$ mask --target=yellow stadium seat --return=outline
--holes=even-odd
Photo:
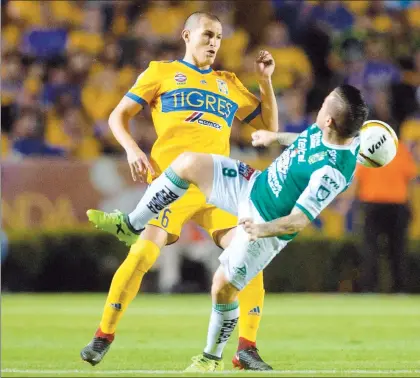
[[[276,63],[276,68],[273,74],[272,79],[273,86],[277,90],[284,90],[291,87],[294,83],[295,78],[297,73],[298,74],[303,77],[309,77],[312,73],[312,67],[310,62],[304,51],[300,47],[294,46],[289,46],[281,48],[271,48],[263,46],[259,49],[262,49],[270,51]]]
[[[407,119],[401,124],[401,139],[408,141],[412,141],[415,140],[420,141],[420,118],[417,118],[411,117]]]
[[[49,3],[51,6],[52,13],[54,17],[57,21],[63,21],[75,26],[78,26],[82,24],[84,15],[83,14],[83,10],[74,2],[66,0],[62,0],[58,1],[50,1]]]
[[[74,157],[81,160],[89,160],[98,157],[101,153],[100,143],[93,137],[89,136],[84,138],[83,138],[82,142],[78,143],[77,147],[73,150],[73,157]]]
[[[94,158],[100,155],[100,143],[92,136],[91,123],[79,126],[88,128],[82,132],[85,134],[81,141],[74,141],[65,131],[63,127],[63,122],[53,110],[47,114],[47,117],[45,139],[47,143],[63,148],[68,151],[71,151],[72,156],[79,159],[89,159]]]
[[[382,15],[376,16],[373,20],[373,29],[378,32],[383,33],[389,32],[392,28],[392,21],[390,17],[384,14]]]
[[[420,28],[420,4],[418,3],[416,3],[416,5],[406,10],[407,19],[411,27],[416,28]]]
[[[68,145],[68,137],[64,132],[62,126],[62,121],[59,117],[54,110],[50,110],[47,114],[46,118],[45,139],[47,143],[57,146],[66,148]]]
[[[19,44],[21,39],[21,30],[16,26],[12,24],[8,25],[2,29],[2,39],[5,43],[6,47],[10,48],[14,48],[18,47]]]
[[[167,8],[159,5],[158,6],[159,2],[153,2],[151,6],[146,13],[146,17],[150,24],[152,29],[155,34],[162,37],[166,36],[169,37],[173,37],[174,33],[182,27],[184,20],[185,13],[182,7],[173,7]]]
[[[89,33],[80,30],[76,30],[71,32],[68,39],[67,46],[69,50],[81,50],[94,55],[98,54],[103,50],[104,45],[103,37],[99,34]]]
[[[113,92],[109,91],[104,91],[100,89],[89,86],[85,86],[82,92],[82,103],[88,114],[94,121],[102,120],[103,121],[107,120],[112,111],[119,102],[122,96],[121,92],[117,91]]]
[[[9,136],[2,132],[1,135],[1,156],[2,158],[6,157],[9,154],[10,142],[8,137]]]
[[[118,87],[123,91],[125,91],[133,85],[136,79],[137,75],[137,73],[132,67],[128,66],[124,66],[120,71],[119,73],[118,80]]]
[[[355,1],[343,1],[342,3],[349,11],[355,15],[364,15],[366,12],[369,6],[369,1],[367,0],[359,0]]]
[[[239,28],[230,36],[224,39],[220,49],[218,53],[223,63],[223,67],[227,70],[236,71],[241,67],[244,54],[248,45],[249,40],[249,36],[247,32],[243,29]]]
[[[42,23],[41,10],[41,6],[39,1],[23,1],[17,0],[19,1],[9,1],[7,4],[7,11],[10,16],[14,19],[18,19],[25,22],[25,24],[33,26],[40,26]]]

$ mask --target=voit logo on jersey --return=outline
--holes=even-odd
[[[180,85],[185,84],[187,80],[187,79],[186,75],[185,75],[181,73],[176,73],[174,78],[177,84]]]

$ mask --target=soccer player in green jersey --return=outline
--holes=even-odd
[[[317,116],[316,123],[300,134],[292,134],[257,131],[254,135],[253,145],[266,145],[276,140],[290,145],[266,170],[260,172],[241,162],[224,156],[186,152],[177,157],[161,176],[152,182],[136,209],[137,221],[144,225],[159,212],[185,194],[191,183],[195,185],[206,195],[207,202],[238,216],[239,224],[230,244],[219,257],[221,264],[214,276],[211,294],[213,303],[206,344],[203,353],[193,358],[191,364],[186,371],[193,372],[223,370],[222,352],[238,320],[239,312],[237,296],[250,280],[266,267],[274,257],[340,193],[350,185],[355,171],[359,146],[358,133],[368,114],[368,108],[359,90],[349,85],[344,85],[334,89],[326,98]]]

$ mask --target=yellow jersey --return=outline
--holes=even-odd
[[[233,73],[208,69],[202,70],[191,64],[182,60],[173,61],[151,61],[147,69],[138,77],[136,82],[126,95],[131,99],[142,105],[149,104],[157,138],[151,152],[151,163],[157,175],[163,172],[177,156],[186,151],[217,154],[229,157],[230,149],[229,140],[234,117],[258,129],[265,128],[260,115],[261,111],[261,101],[247,90]]]

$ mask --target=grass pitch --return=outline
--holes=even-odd
[[[201,352],[204,347],[210,310],[210,298],[205,295],[139,295],[130,307],[120,325],[116,339],[103,362],[94,368],[80,360],[79,353],[82,347],[89,342],[98,324],[105,299],[105,294],[92,294],[78,295],[68,294],[46,295],[28,294],[24,295],[4,294],[2,300],[2,359],[1,364],[2,376],[70,376],[74,377],[91,376],[190,376],[181,372],[189,363],[191,357]],[[226,372],[222,375],[243,376],[366,376],[420,376],[420,297],[411,296],[347,295],[280,295],[269,294],[266,298],[263,318],[259,333],[258,344],[262,357],[274,367],[275,371],[270,373],[242,372],[232,369],[230,361],[236,347],[237,332],[232,336],[224,355]]]

